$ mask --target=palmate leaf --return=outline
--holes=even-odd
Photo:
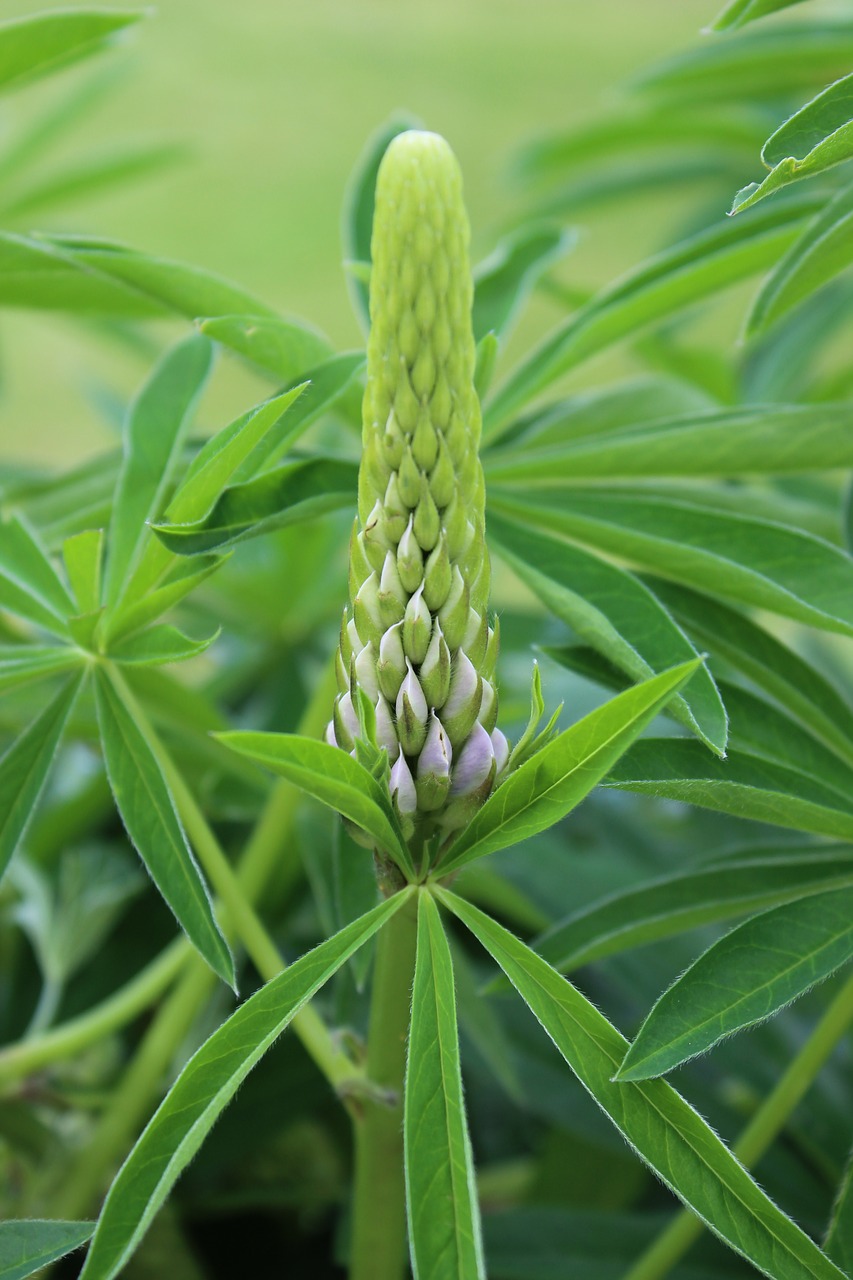
[[[0,1280],[22,1280],[83,1245],[91,1238],[95,1225],[90,1222],[71,1222],[51,1220],[24,1220],[0,1222]]]
[[[798,196],[750,215],[750,219],[714,226],[658,255],[594,297],[527,356],[495,393],[484,415],[484,440],[495,440],[522,406],[585,359],[626,338],[641,334],[645,329],[726,288],[772,266],[791,244],[804,217],[819,207],[815,200]]]
[[[0,693],[25,684],[79,665],[80,654],[71,647],[22,645],[0,645]]]
[[[0,89],[9,89],[56,70],[72,62],[96,52],[120,32],[139,21],[146,14],[141,10],[124,12],[79,8],[58,12],[41,13],[0,24]]]
[[[184,932],[213,970],[233,987],[235,982],[232,956],[215,918],[212,903],[177,814],[172,797],[151,746],[120,695],[115,678],[102,667],[96,671],[96,705],[105,765],[110,787],[127,834]]]
[[[664,1182],[714,1233],[773,1280],[841,1280],[842,1274],[817,1246],[770,1200],[711,1129],[679,1094],[661,1079],[639,1083],[614,1082],[613,1077],[627,1050],[627,1041],[583,995],[519,940],[475,907],[440,889],[438,898],[461,919],[498,963],[583,1085],[638,1154]]]
[[[700,956],[657,1001],[637,1034],[616,1076],[621,1080],[641,1080],[660,1076],[714,1046],[719,1040],[772,1015],[853,958],[853,887],[838,888],[779,906],[750,919],[731,931]]]
[[[563,540],[526,528],[520,523],[489,514],[489,537],[497,551],[554,613],[635,681],[697,656],[694,646],[652,594],[630,574]],[[727,715],[711,675],[704,669],[698,670],[684,693],[671,700],[670,709],[714,751],[724,752],[727,738]]]
[[[607,491],[572,489],[549,490],[534,502],[518,499],[511,490],[491,486],[490,505],[495,511],[566,535],[718,597],[723,597],[761,608],[825,629],[853,636],[853,560],[840,549],[815,536],[783,524],[705,505],[695,498],[672,497],[664,491],[613,489]]]
[[[80,1280],[109,1280],[120,1273],[178,1178],[248,1074],[301,1009],[355,951],[373,935],[409,899],[410,890],[389,899],[305,955],[254,994],[233,1013],[189,1060],[116,1176],[105,1201]]]
[[[698,669],[702,660],[694,659],[655,676],[617,696],[556,737],[507,777],[451,845],[439,864],[437,875],[442,877],[477,858],[530,837],[560,821],[600,782],[623,752]]]
[[[853,845],[795,847],[783,844],[777,850],[757,848],[716,860],[693,870],[677,873],[616,893],[553,925],[534,942],[535,950],[560,972],[569,972],[599,959],[683,933],[703,925],[717,923],[828,890],[853,887]]]
[[[765,143],[761,153],[761,160],[770,171],[760,184],[750,184],[735,195],[731,213],[739,213],[772,193],[791,183],[824,171],[853,157],[853,73],[830,85],[786,121]]]
[[[412,1269],[415,1280],[485,1280],[485,1275],[473,1162],[463,1099],[456,1017],[456,1003],[452,957],[433,896],[423,892],[419,895],[417,952],[406,1068],[404,1126],[407,1212]]]
[[[122,638],[138,631],[161,616],[192,592],[228,560],[228,554],[221,556],[217,555],[201,556],[190,561],[178,561],[176,566],[168,572],[159,586],[134,599],[127,599],[118,612],[111,620],[108,632],[111,652],[122,642]]]
[[[81,669],[71,676],[37,719],[14,741],[0,760],[0,878],[5,871],[30,821],[57,754],[58,747],[85,675]]]

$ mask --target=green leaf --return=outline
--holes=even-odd
[[[142,176],[154,173],[188,159],[188,148],[171,143],[132,143],[126,139],[119,148],[101,149],[91,155],[75,159],[72,164],[58,167],[27,183],[14,185],[0,197],[0,212],[4,219],[26,217],[31,219],[37,211],[41,214],[60,204],[65,208],[74,200],[87,199]],[[0,162],[0,175],[7,169],[5,163]]]
[[[541,447],[536,439],[524,441],[524,448],[495,451],[484,460],[487,483],[515,486],[554,486],[578,481],[661,476],[731,476],[753,472],[761,474],[809,471],[853,467],[853,444],[844,428],[850,421],[850,407],[846,404],[760,405],[661,421],[645,427],[630,426],[599,437],[586,437],[564,444]]]
[[[77,611],[75,603],[62,582],[34,531],[18,516],[13,514],[7,518],[0,517],[0,605],[60,635],[66,633],[65,619]]]
[[[710,31],[722,31],[740,28],[753,21],[802,2],[802,0],[731,0],[712,23]]]
[[[63,544],[63,558],[69,582],[75,597],[79,613],[84,614],[96,611],[100,605],[104,534],[102,529],[85,530],[65,540]]]
[[[194,410],[211,368],[212,348],[207,339],[194,334],[165,354],[129,410],[125,431],[125,455],[118,479],[108,537],[108,552],[104,588],[104,602],[114,607],[131,577],[144,540],[149,535],[145,525],[159,510]]]
[[[315,457],[285,464],[246,483],[227,488],[204,519],[185,524],[160,523],[153,526],[154,531],[168,549],[180,555],[196,555],[299,522],[354,504],[357,485],[357,464],[330,458]]]
[[[530,530],[519,523],[489,515],[489,537],[497,551],[552,612],[636,681],[696,657],[696,649],[650,591],[627,572],[559,539]],[[674,698],[670,709],[713,750],[724,753],[727,739],[727,714],[711,675],[703,668],[697,671],[684,694]]]
[[[625,691],[563,732],[507,777],[458,836],[438,867],[441,877],[475,859],[496,850],[506,848],[552,826],[573,809],[612,768],[617,759],[701,665],[698,659],[682,664]]]
[[[716,1045],[723,1038],[768,1017],[821,981],[853,957],[853,888],[838,888],[768,910],[738,926],[707,950],[661,996],[642,1025],[617,1074],[618,1080],[644,1080],[661,1075]]]
[[[116,1177],[107,1195],[80,1280],[110,1280],[122,1270],[176,1181],[246,1077],[305,1004],[361,945],[367,941],[409,899],[409,891],[397,894],[301,958],[244,1002],[192,1056],[158,1109]]]
[[[208,337],[242,356],[253,364],[273,374],[282,381],[288,383],[304,377],[307,370],[325,361],[332,353],[331,345],[323,335],[304,322],[268,316],[238,315],[223,315],[198,321],[201,331]]]
[[[419,120],[406,114],[395,115],[373,134],[360,157],[348,184],[345,196],[342,229],[344,255],[346,259],[371,266],[371,242],[376,180],[380,163],[389,144],[398,134],[419,125]],[[347,283],[355,312],[365,332],[369,329],[369,289],[366,281],[347,272]]]
[[[584,1087],[607,1114],[631,1146],[671,1190],[716,1234],[765,1274],[779,1280],[841,1280],[841,1273],[794,1223],[772,1203],[730,1151],[685,1100],[663,1080],[616,1083],[612,1079],[627,1049],[627,1041],[589,1001],[540,957],[482,912],[443,890],[437,895],[471,930],[509,978]]]
[[[0,645],[0,693],[29,682],[34,681],[76,666],[80,663],[80,654],[71,647],[37,646],[24,645]]]
[[[740,751],[731,751],[725,761],[717,760],[692,741],[676,739],[648,739],[635,745],[614,768],[606,785],[685,802],[740,817],[840,839],[853,839],[853,799],[801,772]]]
[[[836,277],[853,263],[853,184],[849,184],[837,193],[806,227],[802,233],[783,256],[766,280],[754,301],[747,320],[747,331],[751,336],[762,332]]]
[[[187,636],[171,625],[160,624],[138,633],[110,647],[109,657],[122,664],[154,665],[184,661],[205,652],[220,634],[220,628],[207,638],[196,641]]]
[[[490,388],[499,351],[499,340],[494,333],[489,332],[477,343],[474,376],[474,384],[479,399],[482,404]]]
[[[299,735],[246,731],[230,731],[216,735],[225,745],[287,779],[318,800],[340,813],[370,835],[385,850],[403,866],[411,868],[411,860],[394,815],[388,791],[364,767],[340,748]]]
[[[524,359],[495,394],[484,419],[484,439],[495,439],[516,410],[581,362],[620,340],[640,334],[645,329],[724,289],[773,265],[795,238],[801,219],[816,208],[814,200],[788,200],[751,215],[749,219],[716,225],[658,255],[600,293],[548,337]]]
[[[82,670],[71,676],[37,719],[14,741],[0,760],[0,878],[5,871],[31,819],[56,757],[60,742],[85,674]]]
[[[500,338],[510,329],[539,277],[551,266],[562,259],[577,244],[577,233],[556,226],[529,224],[502,240],[489,257],[477,265],[474,271],[474,296],[472,318],[475,339],[479,341],[491,332]]]
[[[850,1274],[853,1274],[853,1155],[851,1155],[835,1202],[825,1244],[827,1254]]]
[[[23,1280],[51,1262],[63,1257],[89,1240],[94,1230],[94,1223],[41,1220],[25,1220],[0,1222],[0,1280]]]
[[[473,1161],[463,1099],[456,1017],[456,1001],[451,954],[434,899],[422,891],[418,902],[418,936],[405,1085],[404,1128],[407,1209],[412,1270],[415,1280],[485,1280],[485,1274]]]
[[[720,656],[770,695],[849,762],[853,762],[853,711],[843,690],[832,684],[802,657],[756,623],[739,612],[707,597],[659,579],[647,579],[649,586],[701,645]]]
[[[770,172],[760,184],[750,184],[736,194],[731,214],[739,213],[773,192],[793,182],[824,171],[853,157],[853,73],[830,85],[786,121],[765,143],[761,153],[761,159]]]
[[[107,775],[119,814],[131,841],[184,932],[213,970],[233,987],[234,969],[231,955],[215,918],[212,903],[180,822],[168,786],[149,743],[125,705],[106,671],[100,667],[96,674],[96,706]]]
[[[52,72],[72,62],[96,52],[121,31],[139,21],[144,15],[143,11],[111,11],[81,8],[37,14],[0,24],[0,88],[7,89]]]
[[[535,504],[522,501],[492,485],[489,498],[494,511],[549,528],[693,587],[770,611],[828,630],[853,636],[853,560],[840,549],[815,536],[782,524],[701,505],[701,501],[669,497],[665,492],[589,491],[566,489],[540,497]]]
[[[671,875],[610,895],[549,928],[534,944],[536,951],[560,972],[569,972],[593,961],[709,924],[713,924],[834,888],[853,886],[853,847],[782,846],[776,851],[758,848],[720,859],[694,870]]]
[[[145,318],[163,315],[163,307],[120,281],[95,270],[87,271],[73,253],[46,241],[0,231],[0,306],[23,307],[89,314],[94,313]]]
[[[228,560],[229,556],[209,555],[190,561],[180,561],[168,574],[160,586],[147,592],[139,599],[127,600],[112,619],[108,632],[111,645],[116,645],[121,638],[134,632],[154,621],[191,593]]]

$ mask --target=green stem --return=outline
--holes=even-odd
[[[852,973],[831,1002],[809,1039],[790,1064],[734,1145],[733,1151],[747,1168],[756,1163],[779,1133],[839,1041],[853,1022],[853,975]],[[622,1280],[661,1280],[681,1259],[703,1230],[702,1222],[687,1210],[682,1210],[626,1274]]]
[[[350,1280],[401,1280],[406,1266],[406,1214],[402,1123],[406,1049],[416,945],[418,897],[416,893],[379,933],[372,993],[367,1058],[367,1075],[378,1096],[365,1096],[363,1113],[356,1126],[356,1150]]]

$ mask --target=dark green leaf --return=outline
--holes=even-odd
[[[439,898],[468,926],[511,981],[583,1085],[631,1145],[665,1183],[713,1232],[767,1275],[782,1280],[841,1280],[841,1274],[817,1247],[758,1187],[747,1171],[687,1102],[663,1080],[635,1083],[612,1081],[627,1048],[627,1041],[585,997],[518,939],[471,905],[441,890]]]
[[[80,1280],[110,1280],[119,1273],[139,1243],[174,1184],[248,1074],[301,1009],[350,956],[409,899],[405,891],[381,903],[374,910],[304,956],[245,1001],[194,1054],[177,1079],[120,1170],[105,1202]]]
[[[456,1017],[456,1001],[451,954],[435,902],[429,893],[421,892],[418,905],[418,939],[407,1060],[404,1115],[406,1185],[410,1248],[414,1280],[485,1280],[474,1168],[463,1099]]]
[[[250,481],[227,488],[204,519],[188,524],[159,524],[153,526],[155,532],[169,550],[181,555],[198,555],[274,529],[282,528],[354,504],[357,485],[357,464],[330,458],[311,458],[285,464]]]
[[[616,1077],[621,1080],[643,1080],[664,1074],[715,1045],[721,1039],[772,1015],[853,958],[853,887],[835,889],[768,910],[736,927],[700,956],[656,1002],[627,1053]]]
[[[696,657],[695,648],[653,595],[632,575],[562,540],[531,530],[516,522],[490,515],[489,536],[501,556],[560,619],[636,681]],[[710,674],[703,668],[697,671],[683,695],[673,699],[670,707],[711,749],[724,753],[727,735],[726,712]]]
[[[37,14],[0,23],[0,88],[9,88],[58,69],[78,59],[94,53],[119,32],[140,20],[144,15],[143,11],[112,11],[81,8]]]
[[[73,674],[38,718],[14,741],[0,760],[0,878],[4,872],[31,819],[52,766],[66,725],[84,677],[83,671]]]
[[[827,1254],[850,1274],[853,1274],[853,1154],[848,1163],[834,1206],[825,1244]]]
[[[38,1271],[49,1263],[62,1257],[85,1243],[91,1237],[94,1230],[94,1223],[41,1220],[25,1220],[0,1222],[0,1280],[22,1280]]]
[[[509,330],[540,275],[569,252],[577,242],[577,235],[557,226],[529,224],[502,241],[488,258],[479,264],[474,270],[474,298],[472,319],[475,339],[479,341],[491,332],[500,338]]]
[[[273,374],[283,382],[289,383],[305,377],[306,371],[326,360],[332,353],[331,345],[325,337],[302,321],[285,320],[270,316],[238,315],[222,315],[209,319],[201,319],[198,324],[205,335],[243,356],[253,364]]]
[[[120,816],[130,839],[145,864],[157,887],[190,940],[214,971],[234,986],[233,960],[215,918],[211,901],[178,817],[173,800],[157,760],[146,738],[119,695],[109,675],[101,667],[97,672],[96,693],[97,712],[107,774]]]
[[[441,876],[485,854],[508,847],[554,825],[569,813],[606,775],[623,752],[701,665],[698,659],[670,669],[622,693],[556,737],[506,778],[457,838],[439,865]]]

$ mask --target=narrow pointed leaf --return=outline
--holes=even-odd
[[[829,1256],[849,1274],[853,1274],[853,1153],[851,1153],[835,1202],[825,1244],[825,1248]]]
[[[23,1220],[0,1222],[0,1280],[22,1280],[86,1243],[92,1236],[95,1224],[90,1222],[47,1220]]]
[[[451,954],[435,902],[429,894],[421,892],[418,905],[418,938],[406,1072],[404,1118],[407,1211],[412,1269],[415,1280],[484,1280],[485,1275],[474,1169],[463,1098],[456,1016],[456,999]]]
[[[229,556],[212,554],[189,561],[179,561],[158,587],[145,593],[141,598],[126,600],[112,619],[108,631],[111,644],[118,643],[121,637],[127,636],[154,621],[190,594],[226,562]]]
[[[768,910],[736,927],[700,956],[658,1000],[641,1027],[618,1072],[619,1080],[641,1080],[659,1076],[713,1047],[719,1040],[770,1016],[853,958],[853,887],[835,889]]]
[[[143,539],[149,535],[145,525],[157,512],[161,504],[192,414],[211,367],[212,346],[204,337],[192,336],[165,354],[130,409],[125,431],[125,456],[118,479],[108,539],[109,552],[104,583],[105,603],[114,606],[131,574]]]
[[[46,174],[15,188],[0,204],[3,219],[26,217],[30,221],[59,205],[65,207],[75,200],[88,199],[147,175],[188,160],[189,152],[187,147],[170,143],[133,143],[124,140],[120,147],[100,148],[92,154],[77,158],[71,164],[54,167]],[[6,169],[2,164],[0,174]]]
[[[219,635],[219,629],[213,635],[201,640],[193,640],[171,625],[159,624],[125,639],[110,648],[110,658],[124,664],[154,665],[185,661],[206,651]]]
[[[488,916],[453,895],[440,891],[440,899],[467,925],[505,973],[578,1078],[638,1154],[662,1180],[711,1230],[772,1280],[841,1280],[842,1274],[805,1233],[769,1199],[735,1157],[694,1109],[664,1081],[614,1082],[613,1076],[627,1048],[627,1041],[586,998],[536,954]]]
[[[268,316],[242,315],[222,315],[199,321],[202,333],[287,383],[303,378],[308,370],[332,356],[332,346],[323,335],[305,323]]]
[[[163,305],[107,274],[95,270],[87,271],[82,263],[72,252],[46,240],[0,231],[0,306],[144,318],[154,318],[168,313]]]
[[[104,534],[103,529],[90,529],[66,539],[63,545],[63,561],[79,613],[84,614],[96,611],[100,605]]]
[[[160,523],[152,528],[168,549],[180,555],[196,555],[234,544],[246,538],[306,520],[354,504],[357,484],[357,464],[330,458],[312,458],[285,464],[250,481],[227,488],[204,519],[185,524]]]
[[[553,925],[535,942],[535,950],[561,972],[569,972],[593,961],[709,924],[716,923],[828,890],[853,886],[853,846],[837,845],[834,850],[814,845],[801,850],[781,845],[776,856],[761,850],[719,860],[703,868],[665,877],[612,895]]]
[[[501,556],[557,616],[571,626],[583,638],[634,680],[640,680],[697,656],[693,644],[656,599],[634,576],[561,539],[531,530],[517,522],[490,515],[489,536]],[[675,696],[669,708],[714,751],[724,752],[727,738],[727,714],[710,673],[703,668],[697,671],[683,695]]]
[[[531,224],[507,237],[474,271],[474,296],[472,320],[475,337],[478,341],[491,332],[501,338],[513,324],[538,278],[551,266],[563,258],[577,243],[577,234],[556,226]]]
[[[73,675],[37,719],[14,741],[0,760],[0,878],[4,872],[31,819],[56,757],[59,744],[84,677],[83,671]]]
[[[699,659],[679,665],[631,688],[604,704],[547,744],[506,779],[457,838],[439,865],[442,876],[483,855],[512,845],[550,827],[563,818],[604,778],[625,750],[702,664]]]
[[[96,706],[107,775],[120,816],[130,839],[146,866],[155,884],[190,940],[214,971],[233,987],[234,983],[233,960],[215,918],[211,900],[186,838],[161,769],[146,738],[125,706],[106,672],[99,668],[96,681]]]
[[[95,52],[119,32],[139,21],[145,14],[141,11],[112,11],[80,8],[59,12],[41,13],[0,23],[0,88],[7,89],[58,69],[72,62]]]
[[[711,30],[716,31],[732,30],[742,27],[755,20],[803,2],[801,0],[731,0],[712,23]]]
[[[71,647],[18,645],[0,646],[0,693],[29,682],[44,678],[52,674],[77,666],[80,662],[80,654]]]
[[[216,735],[225,745],[289,780],[315,798],[343,815],[373,837],[379,845],[407,866],[412,865],[393,813],[389,793],[367,770],[347,753],[339,748],[299,735],[245,731],[230,731]]]
[[[33,600],[39,613],[50,613],[55,625],[77,611],[75,603],[52,564],[48,555],[34,531],[16,514],[0,520],[0,574],[9,584],[10,596],[15,589]],[[4,603],[0,586],[0,604]],[[14,611],[11,600],[7,607]]]
[[[375,909],[305,955],[245,1001],[191,1057],[143,1133],[113,1182],[103,1208],[80,1280],[108,1280],[118,1275],[146,1232],[170,1190],[248,1074],[301,1009],[355,951],[373,935],[408,899],[407,891],[382,902]]]

